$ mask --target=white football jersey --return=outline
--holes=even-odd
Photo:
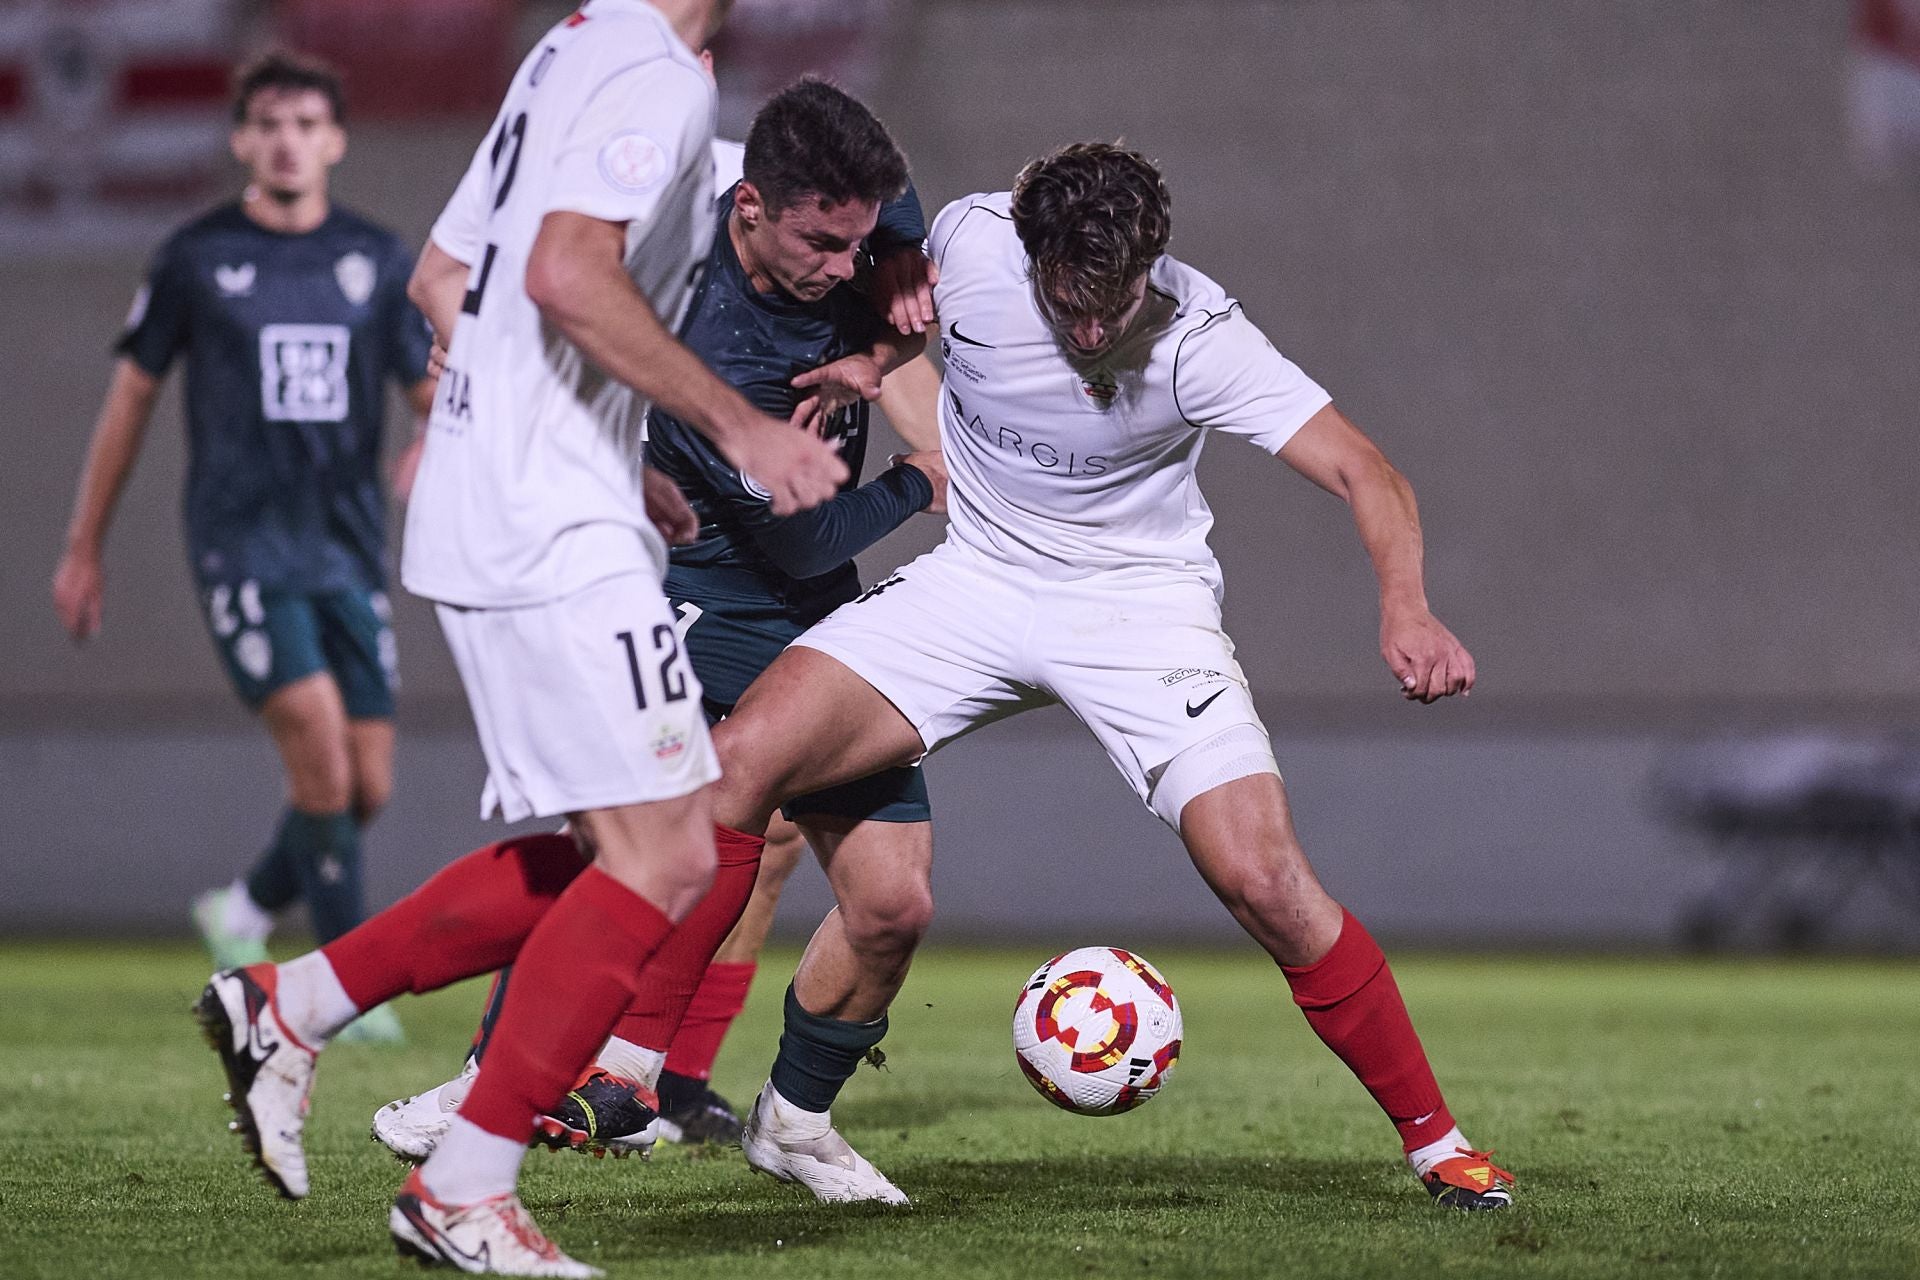
[[[545,324],[523,286],[527,258],[546,214],[563,210],[626,225],[626,270],[668,328],[677,328],[712,237],[714,85],[657,9],[641,0],[593,0],[546,34],[516,72],[502,108],[432,235],[443,249],[471,265],[469,288],[448,351],[408,512],[401,578],[411,591],[440,602],[467,607],[507,607],[550,601],[620,572],[664,572],[665,546],[645,514],[641,477],[646,402],[587,363],[572,344]]]
[[[941,409],[942,443],[951,484],[948,501],[951,538],[989,557],[1057,581],[1119,571],[1152,577],[1200,578],[1220,593],[1220,568],[1207,542],[1213,516],[1197,484],[1196,463],[1210,430],[1246,437],[1270,453],[1279,450],[1331,397],[1272,346],[1217,283],[1164,254],[1150,271],[1148,299],[1126,338],[1093,362],[1068,357],[1038,310],[1029,278],[1030,263],[1012,224],[1009,192],[970,196],[947,206],[934,222],[927,245],[940,274],[935,293],[945,369]]]

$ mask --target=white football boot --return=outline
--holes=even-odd
[[[874,1201],[904,1206],[910,1199],[852,1148],[831,1126],[830,1113],[809,1112],[787,1101],[770,1082],[763,1087],[745,1123],[741,1146],[750,1167],[784,1181],[798,1181],[823,1202]]]
[[[426,1161],[446,1133],[455,1114],[470,1092],[478,1073],[478,1063],[469,1058],[458,1076],[423,1093],[389,1103],[378,1110],[372,1118],[371,1136],[400,1159],[413,1162]]]
[[[600,1270],[569,1257],[541,1232],[515,1194],[496,1195],[469,1205],[447,1205],[434,1199],[416,1170],[408,1176],[390,1212],[390,1231],[398,1253],[429,1266],[447,1266],[466,1273],[515,1276],[588,1278],[604,1276]]]
[[[210,979],[192,1010],[207,1040],[220,1057],[229,1085],[225,1098],[236,1114],[228,1129],[238,1133],[269,1182],[287,1199],[300,1199],[309,1192],[309,1180],[302,1139],[316,1064],[316,1053],[286,1031],[275,1006],[276,970],[270,963],[217,973]]]

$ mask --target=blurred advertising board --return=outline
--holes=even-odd
[[[15,254],[128,244],[148,245],[158,231],[212,198],[227,181],[227,97],[236,48],[235,0],[0,0],[0,253]]]

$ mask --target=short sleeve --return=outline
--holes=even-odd
[[[488,214],[489,145],[494,134],[491,130],[476,152],[468,169],[430,231],[430,239],[443,251],[458,261],[469,265],[477,261],[483,251]]]
[[[974,196],[950,202],[936,217],[926,239],[928,254],[936,266],[944,270],[943,258],[950,243],[961,222],[973,208]]]
[[[156,253],[147,276],[135,296],[122,333],[113,350],[130,359],[153,378],[163,377],[186,341],[192,289],[190,270],[178,242],[170,241]]]
[[[427,376],[433,339],[431,328],[424,316],[406,295],[406,288],[412,267],[412,257],[400,241],[394,240],[388,254],[389,263],[386,269],[391,295],[388,324],[388,371],[409,387]]]
[[[881,207],[874,230],[868,238],[869,251],[877,258],[901,248],[921,246],[927,237],[924,212],[915,187],[910,182],[904,192]]]
[[[553,178],[544,203],[544,212],[569,211],[612,222],[648,224],[694,149],[702,162],[710,163],[713,86],[701,72],[664,55],[617,70],[585,98],[557,156]]]
[[[1214,313],[1189,330],[1178,345],[1173,376],[1173,392],[1178,410],[1190,425],[1245,437],[1269,453],[1277,453],[1313,415],[1331,402],[1331,396],[1275,348],[1241,310],[1238,303],[1230,303],[1225,311]]]

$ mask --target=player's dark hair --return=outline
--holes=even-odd
[[[327,101],[335,124],[344,126],[346,122],[346,105],[342,82],[337,72],[323,61],[286,50],[272,50],[244,64],[235,74],[233,98],[233,118],[236,124],[245,122],[251,101],[257,94],[267,91],[312,91],[320,93]]]
[[[824,80],[807,77],[781,91],[762,106],[751,124],[743,159],[743,176],[759,193],[767,209],[775,216],[810,195],[827,204],[888,201],[901,194],[909,183],[906,160],[882,123],[861,102]]]
[[[1165,250],[1171,231],[1171,197],[1159,169],[1142,154],[1114,143],[1077,143],[1030,162],[1020,173],[1013,188],[1011,210],[1016,232],[1026,250],[1044,303],[1070,319],[1109,319],[1131,304],[1134,285]]]

